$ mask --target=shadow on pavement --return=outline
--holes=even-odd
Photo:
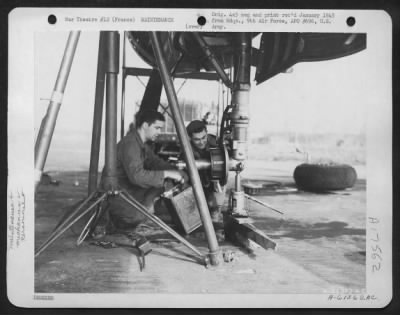
[[[275,239],[283,238],[286,237],[300,240],[303,239],[311,239],[325,237],[333,238],[346,235],[353,236],[365,236],[366,232],[366,229],[348,227],[347,223],[338,221],[324,222],[311,224],[295,220],[288,220],[269,218],[257,217],[253,217],[256,221],[256,227],[262,230]]]

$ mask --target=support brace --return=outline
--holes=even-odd
[[[63,93],[64,93],[68,79],[72,64],[76,49],[80,35],[80,31],[71,31],[69,35],[64,54],[59,71],[47,112],[42,121],[35,145],[35,192],[38,187],[45,164],[53,135],[59,110],[61,106]]]
[[[186,162],[188,167],[189,175],[193,188],[197,204],[200,212],[200,216],[202,220],[208,243],[210,252],[209,253],[210,261],[212,265],[218,265],[218,260],[217,256],[218,252],[218,244],[212,223],[207,203],[198,172],[196,168],[193,153],[189,142],[187,133],[179,107],[177,96],[174,88],[171,76],[168,70],[157,32],[151,32],[150,35],[154,52],[160,73],[174,119],[179,139],[182,145]]]

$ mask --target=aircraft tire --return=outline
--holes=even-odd
[[[353,187],[357,179],[357,174],[355,170],[352,166],[345,164],[311,164],[306,163],[299,165],[295,168],[293,176],[298,188],[305,191],[318,192],[336,190],[340,190]]]

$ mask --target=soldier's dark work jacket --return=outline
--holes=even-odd
[[[132,185],[142,189],[153,188],[162,188],[164,181],[164,170],[173,169],[175,168],[173,166],[156,155],[148,144],[144,144],[136,130],[130,130],[127,134],[117,145],[117,175],[119,183],[124,188],[129,189]]]
[[[126,135],[117,145],[117,176],[119,186],[147,208],[150,212],[154,212],[154,198],[158,197],[164,190],[164,170],[174,169],[175,167],[157,156],[152,150],[149,144],[143,143],[137,131],[134,129],[129,131]],[[146,218],[120,198],[111,198],[109,202],[109,213],[113,222],[118,226],[137,225]]]

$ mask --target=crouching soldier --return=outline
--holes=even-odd
[[[131,124],[130,129],[126,135],[117,145],[117,177],[119,187],[127,192],[135,199],[146,207],[149,213],[154,213],[154,202],[165,190],[164,185],[166,181],[171,180],[178,182],[184,182],[187,178],[186,173],[178,170],[172,165],[158,157],[153,151],[149,143],[155,140],[163,129],[165,123],[165,119],[163,115],[156,111],[144,111],[136,114],[136,121],[135,125]],[[121,229],[134,227],[146,220],[146,217],[130,205],[120,198],[110,198],[106,207],[109,218],[114,226]],[[106,233],[101,228],[108,219],[103,219],[103,224],[99,224],[95,230],[94,237],[100,237],[96,234]]]
[[[191,144],[195,160],[196,159],[206,159],[210,160],[210,148],[217,148],[217,140],[214,135],[208,134],[206,125],[203,121],[195,120],[188,124],[187,131]],[[218,223],[221,219],[221,211],[225,198],[225,186],[221,187],[219,181],[211,180],[210,175],[208,170],[200,170],[199,173],[203,188],[210,212],[212,221]]]

